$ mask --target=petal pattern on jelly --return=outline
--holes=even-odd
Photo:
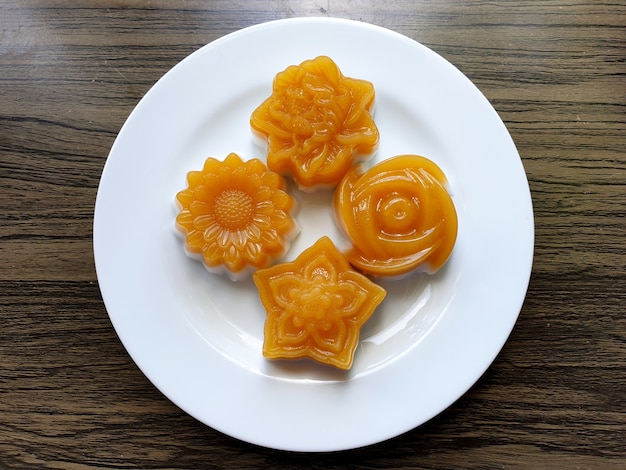
[[[264,356],[271,359],[292,359],[305,357],[346,370],[351,367],[362,327],[385,297],[385,290],[354,270],[328,237],[322,237],[313,245],[305,250],[292,262],[282,263],[257,271],[253,277],[266,313],[263,349]]]
[[[252,129],[268,141],[267,161],[269,169],[281,174],[291,174],[300,187],[305,189],[337,184],[356,159],[365,159],[373,152],[379,142],[379,133],[371,113],[374,103],[375,93],[373,83],[343,76],[336,64],[328,57],[321,56],[287,68],[275,76],[271,95],[253,111],[250,121]]]
[[[201,254],[205,265],[212,271],[222,267],[232,279],[240,279],[246,272],[266,267],[275,259],[283,255],[299,230],[291,214],[295,208],[295,201],[285,190],[285,181],[281,176],[267,169],[264,163],[257,159],[244,161],[237,155],[231,152],[223,162],[207,157],[202,171],[190,171],[187,176],[188,187],[177,193],[176,200],[180,210],[176,218],[176,226],[185,236],[185,245],[187,252]]]

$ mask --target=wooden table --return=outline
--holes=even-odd
[[[470,2],[454,0],[315,2],[311,1],[7,0],[0,7],[0,468],[142,468],[301,467],[404,468],[622,468],[626,461],[626,65],[626,3],[618,0]],[[142,96],[171,67],[204,44],[254,23],[296,16],[328,16],[354,19],[387,27],[419,41],[452,62],[478,86],[500,114],[518,147],[528,176],[535,212],[536,240],[534,264],[528,294],[515,329],[495,362],[473,388],[445,412],[414,430],[379,445],[333,454],[298,454],[259,448],[225,436],[188,416],[157,391],[128,356],[111,325],[99,292],[92,252],[92,227],[95,196],[103,166],[119,129]]]

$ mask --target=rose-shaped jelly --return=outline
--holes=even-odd
[[[314,245],[303,251],[294,262],[278,264],[254,273],[253,278],[258,288],[261,301],[267,312],[264,330],[263,355],[271,359],[291,359],[307,357],[319,362],[348,370],[352,364],[362,325],[367,321],[386,294],[384,289],[353,269],[328,237],[322,237]]]
[[[281,176],[268,170],[264,163],[256,158],[243,162],[237,154],[230,153],[223,162],[208,157],[201,171],[192,171],[187,174],[188,188],[177,193],[176,198],[180,211],[176,218],[176,226],[185,236],[185,249],[190,256],[201,258],[209,271],[227,274],[233,281],[247,277],[255,269],[266,267],[275,259],[283,255],[298,232],[298,227],[290,215],[295,206],[295,200],[285,192],[285,181]]]
[[[267,160],[268,168],[281,174],[291,174],[301,189],[311,190],[326,186],[335,186],[355,161],[367,159],[377,146],[379,134],[371,114],[374,103],[375,92],[372,82],[345,77],[330,57],[321,56],[290,67],[276,75],[273,84],[272,94],[252,113],[250,123],[253,130],[268,141]]]
[[[364,273],[379,276],[395,277],[404,275],[419,268],[427,272],[434,273],[448,260],[456,241],[458,222],[454,204],[445,187],[447,180],[441,169],[429,159],[415,155],[400,155],[381,162],[366,171],[360,167],[353,168],[337,188],[334,201],[335,218],[353,246],[346,253],[349,262]]]

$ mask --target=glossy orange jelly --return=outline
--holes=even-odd
[[[305,357],[346,370],[351,368],[362,327],[386,295],[386,291],[363,275],[353,270],[344,257],[329,238],[323,236],[313,245],[301,253],[293,262],[281,263],[254,273],[253,278],[258,288],[261,301],[267,313],[264,330],[263,356],[272,359],[292,359]]]
[[[227,274],[232,280],[240,280],[256,269],[266,267],[275,259],[283,256],[299,229],[291,216],[296,201],[285,191],[285,181],[281,176],[268,170],[264,163],[256,158],[245,162],[236,153],[230,153],[223,162],[213,158],[207,158],[201,171],[192,171],[187,174],[188,188],[177,193],[176,198],[180,211],[176,218],[176,226],[185,236],[185,249],[190,256],[201,258],[209,271]]]
[[[348,173],[337,189],[334,201],[334,210],[336,219],[353,246],[346,254],[349,262],[362,272],[376,276],[398,277],[419,269],[433,273],[443,266],[450,256],[456,241],[458,225],[457,214],[452,200],[446,189],[447,180],[441,169],[433,162],[425,157],[414,155],[400,155],[381,162],[366,171],[357,166]]]
[[[253,131],[266,139],[268,144],[267,157],[268,168],[281,174],[291,174],[301,189],[309,190],[336,185],[355,161],[367,159],[375,149],[379,140],[379,133],[371,113],[374,103],[375,93],[373,83],[363,80],[345,77],[333,60],[324,55],[289,67],[275,76],[271,95],[252,113],[250,123]]]

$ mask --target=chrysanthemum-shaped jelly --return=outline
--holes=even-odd
[[[322,56],[291,66],[275,76],[272,93],[252,114],[250,122],[253,130],[268,140],[267,168],[282,174],[291,174],[301,189],[306,189],[336,185],[355,161],[365,159],[374,151],[379,139],[379,133],[371,114],[375,96],[374,85],[368,81],[346,77],[329,57]]]
[[[336,219],[353,246],[346,254],[349,262],[358,269],[370,275],[396,277],[409,273],[419,268],[431,273],[437,271],[449,258],[456,241],[458,224],[456,211],[452,200],[445,187],[447,180],[441,169],[433,162],[425,157],[414,155],[401,155],[381,162],[366,171],[356,167],[347,174],[335,193],[334,208]]]
[[[367,321],[386,294],[385,290],[361,274],[354,271],[329,238],[323,236],[312,246],[301,253],[295,261],[276,265],[256,272],[253,277],[258,289],[262,303],[267,313],[264,330],[263,355],[271,359],[292,359],[305,357],[346,370],[351,368],[362,325]]]
[[[230,153],[223,162],[210,158],[206,159],[202,171],[192,171],[187,174],[188,188],[177,193],[176,198],[180,211],[176,218],[176,226],[185,236],[185,251],[193,257],[200,257],[210,272],[225,272],[234,280],[242,279],[258,268],[267,267],[274,259],[283,255],[298,232],[297,225],[290,215],[295,206],[295,200],[284,191],[285,181],[281,176],[268,170],[258,158],[243,162],[238,155]]]

